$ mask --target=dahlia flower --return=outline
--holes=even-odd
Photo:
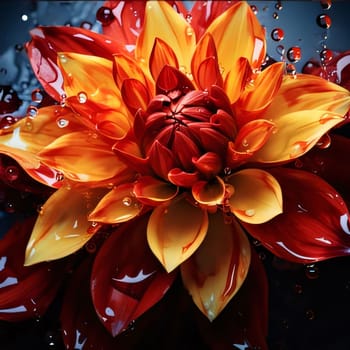
[[[81,28],[69,27],[37,27],[31,31],[32,39],[26,46],[34,72],[45,90],[57,102],[30,112],[20,120],[0,130],[0,152],[12,158],[35,181],[51,188],[49,199],[40,208],[37,216],[14,228],[3,238],[0,272],[11,279],[11,269],[20,275],[0,292],[0,319],[18,320],[43,314],[52,300],[67,270],[77,269],[65,293],[62,312],[63,336],[67,349],[94,343],[99,338],[76,326],[79,312],[94,314],[116,340],[130,328],[130,324],[155,308],[173,284],[181,282],[202,314],[215,326],[215,319],[239,297],[239,289],[249,286],[248,296],[255,290],[266,298],[266,284],[250,241],[255,239],[276,255],[294,262],[309,263],[349,253],[348,209],[341,195],[317,174],[289,165],[326,140],[330,129],[346,121],[345,115],[350,106],[350,92],[344,88],[319,77],[305,74],[287,75],[284,62],[277,62],[262,70],[266,54],[265,31],[246,2],[195,2],[190,16],[179,1],[122,2],[110,1],[99,10],[98,17],[103,23],[104,35]],[[76,290],[90,287],[93,310],[83,310]],[[265,348],[266,327],[262,326],[255,345]],[[27,299],[24,293],[34,286],[35,291]],[[266,313],[266,300],[261,315],[254,317],[255,322]],[[238,338],[243,347],[244,336],[239,333]],[[91,298],[85,290],[83,298]],[[19,243],[14,246],[14,234]],[[4,269],[11,262],[14,267]]]

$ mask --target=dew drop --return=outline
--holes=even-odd
[[[321,6],[323,10],[328,10],[330,9],[332,4],[332,0],[321,0],[320,3]]]
[[[321,28],[328,29],[331,27],[332,22],[330,16],[329,16],[326,14],[321,14],[317,16],[316,21],[317,23]]]
[[[85,244],[85,248],[87,252],[91,254],[95,253],[97,248],[95,243],[93,242],[88,242]]]
[[[43,94],[41,90],[39,89],[34,89],[31,94],[31,98],[34,103],[41,103],[43,99]]]
[[[82,28],[88,30],[90,30],[92,27],[92,23],[88,21],[83,21],[82,23],[81,21],[80,28]]]
[[[330,147],[331,143],[331,136],[330,138],[329,134],[326,134],[322,136],[317,143],[316,146],[321,149],[326,149]]]
[[[130,207],[131,206],[133,201],[131,197],[124,197],[122,200],[123,205],[128,206],[126,207]]]
[[[30,105],[27,109],[27,113],[26,111],[27,116],[31,117],[32,118],[36,117],[36,116],[38,113],[38,109],[34,106]]]
[[[28,118],[26,118],[25,124],[25,128],[27,131],[31,131],[33,128],[33,123],[30,117]]]
[[[19,176],[19,169],[15,166],[9,166],[5,168],[6,179],[11,182],[17,180]]]
[[[63,54],[59,54],[59,56],[58,56],[61,63],[63,64],[67,62],[67,57]]]
[[[191,27],[187,27],[186,30],[186,35],[191,37],[193,34],[193,29]]]
[[[256,5],[252,5],[250,6],[252,11],[256,16],[258,13],[258,9]]]
[[[249,217],[251,217],[255,215],[255,210],[253,209],[249,209],[245,210],[245,215]]]
[[[96,13],[96,19],[102,23],[102,25],[110,25],[113,21],[115,17],[111,9],[103,6],[99,8]]]
[[[87,94],[84,92],[79,92],[77,95],[77,96],[79,103],[83,104],[86,103],[87,99]]]
[[[286,73],[289,75],[296,77],[296,67],[292,64],[287,64],[286,67]]]
[[[224,170],[224,175],[227,176],[231,174],[232,170],[230,167],[225,167]]]
[[[333,54],[332,50],[326,48],[324,49],[320,52],[320,56],[321,62],[325,64],[329,63],[332,59],[333,58]]]
[[[281,1],[277,1],[277,3],[275,5],[275,9],[279,11],[281,11],[283,8]]]
[[[191,14],[187,14],[185,18],[188,23],[190,24],[192,20],[192,15]]]
[[[22,14],[21,19],[23,22],[29,21],[28,20],[29,18],[27,14]]]
[[[319,277],[320,273],[318,266],[317,266],[314,264],[309,264],[311,265],[307,265],[305,269],[305,274],[308,279],[317,279]]]
[[[292,47],[287,51],[287,57],[290,62],[295,63],[299,61],[300,61],[301,57],[301,48],[296,46]]]
[[[58,118],[56,121],[57,124],[59,128],[64,128],[68,126],[69,125],[69,121],[63,118]]]
[[[271,38],[275,41],[280,41],[284,39],[284,31],[280,28],[276,28],[272,30],[271,34]]]
[[[277,53],[281,55],[284,55],[285,53],[285,49],[283,45],[278,45],[276,48]]]
[[[273,16],[274,19],[278,19],[279,17],[279,16],[277,12],[274,12],[272,16]]]
[[[6,129],[8,128],[18,120],[14,117],[10,115],[5,115],[7,116],[2,117],[0,121],[0,129]]]
[[[67,96],[66,94],[62,94],[60,97],[60,105],[62,108],[65,107],[66,103]]]
[[[37,207],[37,211],[39,215],[43,215],[44,214],[44,210],[42,205],[38,205]]]

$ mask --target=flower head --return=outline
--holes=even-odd
[[[297,261],[314,261],[349,252],[340,238],[334,241],[334,249],[305,251],[288,238],[288,223],[300,220],[300,231],[310,223],[310,215],[296,215],[295,207],[300,204],[291,194],[291,183],[296,187],[314,182],[316,176],[282,166],[307,153],[333,127],[342,122],[350,104],[349,91],[318,77],[303,75],[291,76],[284,74],[284,63],[276,63],[261,71],[266,52],[264,30],[246,2],[215,3],[210,16],[203,20],[204,5],[200,2],[194,5],[191,21],[185,19],[177,2],[149,1],[141,5],[142,24],[136,24],[134,36],[116,21],[109,19],[108,35],[124,29],[128,35],[109,37],[74,28],[37,28],[32,31],[33,38],[27,47],[33,68],[48,93],[61,104],[40,109],[35,118],[27,117],[0,132],[0,151],[14,158],[34,179],[58,189],[47,201],[38,217],[26,249],[26,265],[61,258],[77,251],[100,233],[103,227],[113,227],[113,232],[98,251],[92,272],[92,298],[99,317],[113,335],[120,333],[130,322],[156,303],[171,285],[178,270],[196,305],[209,320],[215,319],[241,287],[248,273],[252,253],[245,229],[278,255]],[[327,200],[322,215],[331,207],[337,219],[324,229],[325,235],[343,235],[345,226],[337,227],[339,217],[348,218],[347,207],[339,200]],[[125,299],[129,303],[121,316],[115,311]],[[125,288],[125,283],[138,283],[131,296]],[[106,9],[119,12],[118,4],[108,3]],[[304,212],[320,209],[309,201]],[[328,194],[337,195],[321,181]],[[315,246],[321,242],[310,239]],[[139,253],[135,263],[133,253]]]

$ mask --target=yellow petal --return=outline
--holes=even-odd
[[[265,114],[267,119],[272,119],[272,121],[287,113],[305,110],[310,110],[315,109],[337,113],[343,115],[350,109],[350,92],[342,87],[317,76],[303,74],[299,74],[295,78],[288,75],[284,77],[281,85],[271,104]]]
[[[114,188],[104,196],[93,211],[89,216],[89,220],[92,221],[112,224],[124,222],[130,220],[138,215],[141,211],[143,206],[135,197],[133,193],[133,184],[124,184]]]
[[[156,38],[163,40],[174,52],[177,58],[180,69],[186,72],[190,73],[190,66],[191,58],[195,48],[195,41],[196,43],[195,33],[193,29],[183,16],[179,14],[165,1],[148,1],[146,5],[144,23],[144,27],[139,36],[137,41],[135,53],[136,59],[144,62],[148,67],[151,54]]]
[[[208,226],[208,217],[206,211],[193,205],[183,197],[179,197],[169,203],[163,204],[155,208],[150,218],[147,229],[147,237],[150,248],[168,272],[173,270],[184,261],[190,257],[202,242],[206,234]]]
[[[31,265],[39,262],[53,260],[61,258],[73,253],[83,246],[92,236],[97,228],[92,225],[88,222],[87,217],[89,212],[96,204],[100,197],[101,193],[100,189],[91,190],[83,189],[75,189],[64,186],[55,192],[42,207],[26,249],[25,265]]]
[[[196,201],[202,204],[211,205],[215,205],[222,204],[224,198],[225,192],[225,185],[222,179],[217,177],[211,181],[200,181],[196,182],[192,188],[192,195]]]
[[[182,279],[185,286],[191,295],[196,305],[209,320],[213,321],[237,292],[246,278],[250,262],[250,245],[245,233],[235,220],[232,224],[225,224],[222,211],[209,216],[209,228],[205,239],[197,251],[185,262],[181,266]]]
[[[222,68],[224,79],[240,57],[246,57],[252,68],[260,68],[265,56],[265,30],[260,24],[255,15],[252,11],[249,4],[243,1],[239,1],[231,7],[211,23],[207,30],[212,36],[216,45],[219,64]]]
[[[280,186],[276,179],[267,172],[259,169],[245,169],[231,175],[227,180],[228,183],[233,186],[234,192],[229,201],[231,211],[241,220],[248,223],[257,224],[266,222],[282,212],[282,194]]]
[[[268,163],[287,161],[299,157],[311,149],[326,132],[336,125],[344,121],[342,115],[324,110],[303,110],[286,114],[274,119],[274,122],[276,126],[275,130],[271,135],[263,147],[254,154],[249,160],[254,161]]]
[[[59,170],[64,173],[67,178],[77,181],[99,181],[111,178],[122,172],[126,169],[126,165],[121,162],[112,150],[112,146],[104,141],[99,137],[87,132],[75,132],[62,136],[41,151],[38,155],[41,161],[45,164]]]

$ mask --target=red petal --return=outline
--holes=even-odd
[[[44,263],[31,267],[23,267],[25,246],[30,234],[35,220],[33,219],[28,219],[25,221],[14,225],[0,242],[0,319],[8,321],[18,321],[43,315],[55,296],[60,285],[65,271],[63,262],[53,263]]]
[[[257,225],[243,224],[248,231],[265,246],[276,255],[287,260],[302,263],[308,263],[349,254],[350,250],[350,230],[348,224],[349,213],[344,201],[332,187],[319,177],[305,171],[283,168],[276,168],[269,171],[281,185],[283,197],[283,213],[266,223]]]
[[[62,75],[57,64],[57,53],[66,51],[97,56],[107,58],[112,60],[112,54],[117,53],[122,53],[126,50],[117,42],[112,40],[108,37],[81,28],[69,27],[37,27],[31,31],[32,39],[27,45],[27,50],[34,73],[44,88],[46,92],[50,94],[55,100],[60,101],[64,93],[62,85],[63,81]]]
[[[173,282],[175,275],[166,273],[148,247],[146,237],[146,228],[149,216],[146,215],[120,227],[117,231],[113,233],[100,250],[95,260],[92,273],[91,286],[91,291],[94,305],[99,317],[108,331],[114,336],[126,329],[129,324],[160,300]]]
[[[268,289],[267,280],[264,269],[256,253],[252,250],[250,269],[244,283],[238,292],[214,322],[210,323],[205,317],[197,317],[197,322],[201,336],[209,349],[256,349],[267,350],[266,338],[267,334],[268,316]]]
[[[130,112],[134,115],[138,109],[146,110],[150,97],[147,89],[144,84],[139,81],[135,79],[125,79],[122,84],[121,91],[124,103],[126,104]]]
[[[183,171],[182,170],[178,168],[173,168],[168,174],[168,178],[170,182],[178,186],[182,187],[186,187],[190,188],[193,184],[199,180],[199,174],[200,173],[196,172],[191,173]]]

